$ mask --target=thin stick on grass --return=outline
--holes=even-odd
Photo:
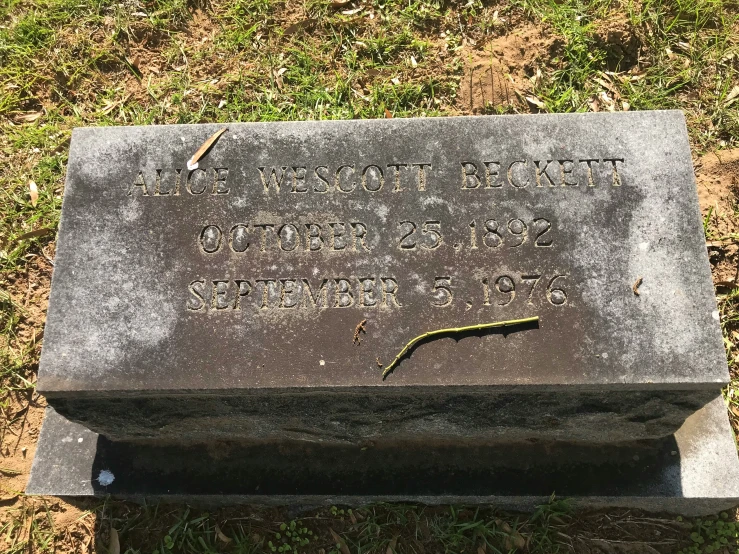
[[[443,334],[449,334],[510,326],[518,325],[527,323],[538,322],[540,318],[537,316],[527,318],[480,324],[473,325],[455,328],[440,329],[424,333],[414,338],[407,343],[391,363],[385,369],[382,376],[384,380],[388,375],[406,353],[416,344],[420,341],[431,336]]]

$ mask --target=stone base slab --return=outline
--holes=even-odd
[[[531,440],[487,445],[430,444],[408,448],[402,443],[381,446],[331,445],[302,441],[247,443],[225,441],[191,444],[157,441],[114,442],[62,417],[48,407],[27,490],[27,494],[62,496],[110,496],[134,500],[150,499],[208,504],[359,504],[383,501],[395,502],[493,504],[505,509],[527,509],[547,501],[551,494],[572,499],[581,508],[628,507],[693,515],[714,513],[739,504],[739,459],[723,401],[719,396],[689,418],[675,434],[663,439],[625,443],[582,443]]]

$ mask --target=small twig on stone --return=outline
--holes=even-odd
[[[639,296],[640,296],[639,290],[638,290],[643,281],[643,277],[639,276],[632,286],[632,288],[634,295]]]
[[[366,333],[365,325],[367,321],[366,319],[363,319],[356,327],[354,331],[353,340],[354,344],[360,345],[361,341],[361,333]]]
[[[452,328],[440,329],[424,333],[416,337],[407,343],[391,363],[387,366],[383,372],[383,380],[387,376],[400,360],[415,344],[424,339],[434,335],[457,333],[487,329],[500,327],[517,325],[539,321],[539,317],[536,316],[527,318],[466,326],[457,328]]]

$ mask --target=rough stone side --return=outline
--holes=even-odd
[[[396,391],[383,394],[369,394],[365,392],[297,392],[271,391],[240,396],[214,394],[103,398],[54,398],[49,401],[62,415],[114,440],[153,439],[188,442],[202,440],[290,441],[295,440],[326,444],[371,444],[390,441],[430,443],[482,444],[508,440],[558,440],[603,442],[661,438],[674,433],[686,419],[716,395],[716,391],[656,391],[580,392],[566,391],[529,393],[521,392],[487,393],[438,389],[434,392]]]

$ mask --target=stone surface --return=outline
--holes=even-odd
[[[380,395],[363,390],[340,392],[321,390],[310,394],[272,390],[244,395],[173,395],[88,399],[56,398],[53,403],[58,411],[92,429],[104,429],[107,437],[113,439],[149,439],[157,437],[185,438],[192,440],[230,439],[237,435],[259,441],[280,439],[364,445],[383,440],[444,444],[493,444],[501,440],[548,439],[607,442],[664,437],[673,433],[683,420],[715,396],[716,390],[681,391],[570,391],[565,388],[557,391],[496,392],[486,389],[474,391],[457,387],[431,387],[424,391],[387,389]]]
[[[712,514],[739,504],[739,462],[723,399],[719,396],[688,418],[676,435],[653,441],[636,441],[626,445],[591,445],[540,441],[497,444],[494,448],[479,446],[407,448],[405,444],[374,447],[312,445],[302,442],[253,446],[232,441],[183,445],[162,443],[112,442],[48,409],[26,493],[59,496],[113,496],[131,499],[154,499],[206,504],[260,503],[285,504],[357,504],[379,501],[407,501],[429,503],[488,503],[511,509],[527,509],[547,501],[554,490],[560,498],[572,498],[579,507],[628,507],[693,515]]]
[[[496,436],[495,421],[513,422],[531,397],[557,404],[551,427],[566,435],[611,401],[634,409],[607,427],[595,416],[590,432],[601,438],[666,436],[728,379],[683,117],[680,112],[629,113],[252,124],[232,124],[191,172],[185,163],[219,125],[76,129],[73,134],[53,282],[38,387],[61,412],[113,437],[199,437],[208,432],[263,439],[271,436],[354,443],[374,422],[393,421],[401,431],[397,436],[454,433],[455,419],[492,409],[471,436]],[[409,340],[423,332],[539,315],[539,325],[447,336],[419,344],[384,382],[380,372]],[[521,421],[518,437],[539,437],[540,413],[530,411]],[[355,430],[345,428],[351,418],[364,420]]]

